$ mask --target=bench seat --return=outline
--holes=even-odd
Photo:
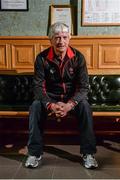
[[[88,100],[90,104],[93,111],[93,115],[95,122],[95,130],[100,133],[102,132],[112,134],[120,134],[120,76],[118,75],[89,75],[90,86],[90,90],[88,96]],[[12,119],[12,120],[17,118],[28,119],[29,111],[29,107],[33,100],[32,87],[33,75],[7,75],[3,74],[1,75],[0,76],[0,116],[2,125],[0,126],[4,127],[2,123],[5,123],[4,118]],[[55,134],[71,134],[79,133],[72,127],[76,127],[76,123],[72,118],[74,117],[68,117],[70,123],[68,127],[68,121],[63,121],[59,119],[53,119],[53,121],[48,121],[47,130],[46,128],[46,133]],[[1,132],[5,131],[2,128]],[[23,132],[28,132],[28,128],[27,130]],[[97,124],[99,128],[97,130]],[[8,129],[7,132],[11,132]],[[18,129],[17,132],[19,132]],[[9,129],[9,124],[8,127]]]

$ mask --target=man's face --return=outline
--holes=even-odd
[[[69,33],[65,32],[58,32],[60,33],[56,33],[52,38],[51,41],[51,45],[52,45],[54,49],[56,54],[60,54],[65,53],[68,47],[70,39]]]

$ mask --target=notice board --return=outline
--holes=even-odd
[[[88,26],[103,25],[120,25],[120,0],[83,0],[82,3],[82,25]]]

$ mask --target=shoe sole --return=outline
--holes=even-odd
[[[99,167],[97,166],[91,166],[89,167],[84,165],[85,168],[90,169],[95,169]]]

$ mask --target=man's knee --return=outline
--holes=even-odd
[[[30,110],[36,111],[40,111],[41,109],[41,102],[38,100],[34,100],[31,106],[30,105]]]
[[[78,102],[78,108],[82,109],[83,107],[83,109],[90,108],[90,105],[86,99],[82,100],[79,104]]]

